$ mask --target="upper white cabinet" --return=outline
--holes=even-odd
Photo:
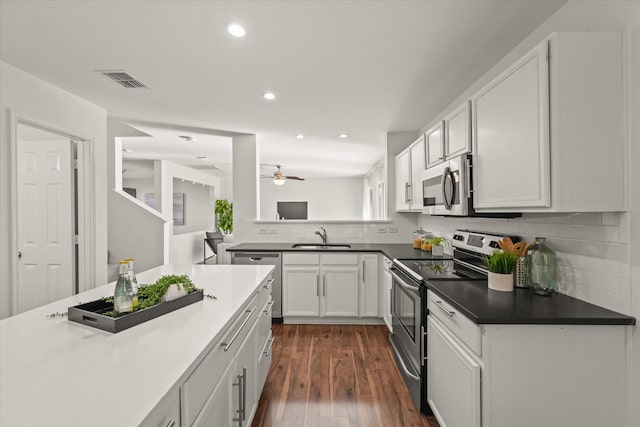
[[[439,123],[427,131],[425,132],[426,144],[426,167],[430,167],[444,161],[445,156],[444,147],[444,140],[443,123],[439,121]]]
[[[439,164],[452,157],[466,153],[471,150],[470,112],[470,101],[466,102],[448,114],[444,119],[425,132],[426,144],[426,168]]]
[[[470,101],[466,102],[447,115],[444,120],[444,136],[445,158],[453,157],[467,153],[471,151],[471,144]]]
[[[426,164],[425,155],[425,137],[423,134],[405,150],[396,156],[396,211],[410,211],[421,212],[422,208],[422,197],[421,174],[424,169]]]
[[[472,118],[474,201],[475,209],[481,212],[576,212],[625,210],[625,196],[622,73],[622,40],[619,32],[595,32],[591,33],[555,33],[524,56],[472,97]]]

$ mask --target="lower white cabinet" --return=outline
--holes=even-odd
[[[378,254],[336,253],[285,253],[283,257],[283,316],[291,318],[295,317],[312,318],[339,318],[378,317]]]
[[[480,378],[481,368],[479,363],[460,345],[454,339],[452,333],[432,316],[428,317],[428,355],[427,359],[428,381],[428,398],[429,404],[439,422],[442,427],[480,427],[481,419],[481,389]]]
[[[271,346],[273,342],[271,331],[271,308],[273,304],[268,280],[250,300],[219,342],[215,343],[209,352],[182,385],[181,390],[182,426],[249,426],[255,414],[259,398],[267,376],[271,361]]]

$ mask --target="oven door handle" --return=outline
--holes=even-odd
[[[396,358],[400,363],[401,367],[405,374],[411,378],[416,381],[420,381],[420,377],[410,372],[404,361],[395,344],[393,340],[390,340],[393,350],[396,356]]]
[[[419,292],[419,286],[412,285],[405,282],[405,280],[398,275],[391,268],[390,272],[392,276],[400,286],[411,292]]]
[[[484,275],[488,275],[488,270],[484,270],[480,267],[478,267],[470,263],[461,260],[455,259],[454,262]]]

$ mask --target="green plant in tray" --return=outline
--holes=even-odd
[[[519,257],[511,252],[505,252],[498,250],[493,252],[490,256],[484,258],[485,264],[490,272],[494,273],[505,274],[509,274],[513,272],[518,261]]]

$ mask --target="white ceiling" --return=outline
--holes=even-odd
[[[164,158],[190,165],[199,163],[195,156],[209,156],[213,163],[226,169],[231,161],[231,133],[257,133],[262,163],[281,164],[286,174],[304,176],[361,176],[384,156],[386,132],[419,130],[565,2],[565,0],[319,1],[0,1],[0,59],[105,108],[110,116],[120,118],[154,137],[149,142],[137,137],[124,142],[136,151],[130,158]],[[94,71],[98,70],[123,70],[147,85],[150,89],[124,89]],[[231,21],[245,25],[247,37],[235,39],[225,31]],[[261,97],[265,91],[273,91],[278,98],[270,103]],[[184,142],[177,135],[195,136],[196,142]],[[349,134],[347,139],[337,138],[340,133]],[[295,138],[298,133],[306,135],[302,140]]]

